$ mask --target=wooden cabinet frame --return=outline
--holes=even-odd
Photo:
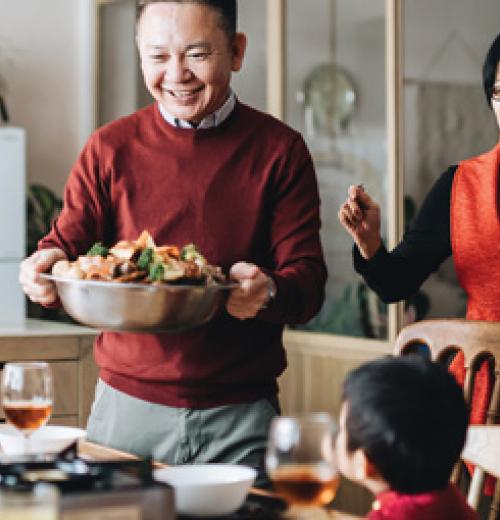
[[[388,197],[388,245],[391,249],[398,243],[403,231],[403,198],[404,188],[403,162],[404,158],[403,123],[403,90],[402,86],[403,66],[403,0],[385,0],[386,64],[386,93],[388,148],[388,174],[390,190]],[[280,119],[285,118],[286,81],[286,0],[267,0],[267,39],[268,43],[267,78],[267,100],[268,112]],[[365,348],[369,350],[374,347],[382,352],[391,352],[393,343],[403,323],[403,304],[394,304],[388,306],[388,336],[386,340],[375,340],[354,338],[330,334],[310,333],[288,331],[286,338],[287,347],[297,345],[314,347],[319,345],[343,348]]]

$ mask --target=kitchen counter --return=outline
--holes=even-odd
[[[74,324],[53,321],[32,319],[27,318],[23,323],[16,325],[8,325],[0,324],[0,337],[31,337],[64,336],[95,336],[100,332],[95,329]]]
[[[46,361],[51,365],[54,381],[54,391],[55,397],[53,414],[51,423],[85,427],[93,398],[98,371],[93,358],[93,343],[98,330],[67,323],[29,319],[23,323],[18,325],[0,325],[0,372],[5,363],[15,361]],[[0,422],[3,422],[3,413],[0,412]]]

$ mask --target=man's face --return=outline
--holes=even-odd
[[[198,124],[202,119],[222,106],[227,98],[232,71],[238,71],[241,67],[247,40],[243,34],[237,34],[232,42],[220,26],[218,13],[210,7],[194,3],[172,3],[167,1],[148,5],[145,9],[139,22],[137,38],[145,84],[152,95],[164,108],[172,116]]]

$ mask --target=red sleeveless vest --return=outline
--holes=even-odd
[[[467,319],[500,322],[500,216],[499,193],[500,143],[486,154],[461,162],[455,174],[452,187],[450,215],[452,252],[458,279],[467,294]],[[488,404],[493,384],[493,379],[488,360],[482,362],[475,376],[470,417],[470,424],[482,424],[486,422]],[[465,377],[464,356],[460,351],[449,367],[459,383],[463,386]],[[494,488],[493,479],[487,479],[485,491],[487,495],[492,495]]]
[[[500,223],[498,189],[500,158],[500,143],[489,152],[461,163],[454,176],[451,198],[451,243],[454,262],[459,282],[467,294],[467,319],[494,321],[500,321]]]

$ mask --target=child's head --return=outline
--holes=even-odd
[[[344,381],[343,399],[337,448],[340,471],[349,479],[357,481],[375,493],[389,488],[395,491],[413,494],[438,489],[446,485],[449,480],[453,466],[459,457],[465,441],[467,422],[467,412],[461,388],[443,365],[428,361],[419,356],[410,355],[399,357],[388,357],[365,364],[351,372]]]

